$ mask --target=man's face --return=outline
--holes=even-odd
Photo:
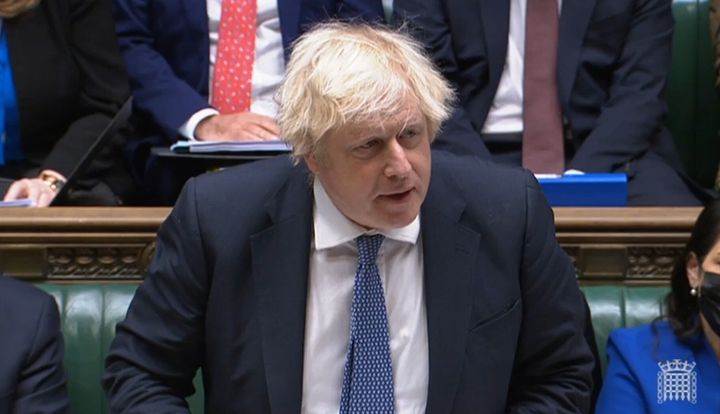
[[[388,229],[401,227],[411,223],[418,214],[428,188],[431,169],[430,143],[426,119],[412,100],[400,111],[383,122],[348,127],[325,136],[321,154],[306,156],[306,161],[310,169],[321,182],[333,203],[346,217],[365,228]]]

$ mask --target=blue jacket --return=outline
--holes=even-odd
[[[658,332],[654,332],[652,325],[644,325],[639,327],[614,331],[609,340],[607,350],[609,363],[603,386],[596,409],[596,414],[635,413],[680,413],[684,414],[720,412],[720,366],[716,357],[704,336],[698,336],[688,343],[681,342],[675,335],[667,322],[661,322],[656,325]]]

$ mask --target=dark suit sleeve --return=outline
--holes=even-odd
[[[453,39],[442,2],[435,0],[394,0],[393,20],[396,25],[405,25],[415,38],[424,44],[429,54],[442,73],[454,86],[457,91],[460,84],[462,71],[454,53],[452,43]],[[491,159],[490,154],[482,139],[462,107],[458,105],[454,110],[450,117],[442,126],[440,134],[433,144],[435,148],[455,153],[459,155],[474,155],[486,159]]]
[[[136,293],[124,321],[117,326],[117,331],[106,361],[106,369],[102,381],[110,402],[111,412],[153,413],[188,412],[185,398],[194,392],[192,380],[201,363],[203,353],[204,321],[208,289],[207,264],[203,254],[203,244],[195,206],[194,181],[191,180],[181,195],[173,211],[158,232],[156,253],[145,280]]]
[[[138,110],[149,115],[163,130],[166,137],[176,137],[179,129],[193,114],[201,109],[210,107],[207,98],[202,96],[188,83],[176,76],[175,72],[163,55],[155,48],[156,31],[163,29],[153,25],[151,10],[153,0],[114,0],[115,7],[114,11],[118,40],[127,65],[135,105]],[[197,50],[192,53],[208,53],[208,51]]]
[[[583,336],[583,328],[585,321],[585,308],[571,262],[555,239],[552,212],[544,198],[535,179],[528,172],[526,231],[521,276],[523,319],[507,410],[511,413],[583,413],[589,410],[592,379],[593,357]]]
[[[593,130],[583,142],[568,167],[589,172],[609,172],[633,159],[643,155],[650,147],[654,138],[663,127],[667,109],[663,95],[669,72],[672,42],[673,20],[670,0],[635,0],[634,14],[625,38],[624,46],[617,59],[611,83],[607,89],[607,98]]]
[[[41,168],[53,169],[63,174],[68,175],[118,110],[129,94],[127,76],[112,27],[111,5],[109,1],[101,0],[69,0],[71,26],[67,28],[70,48],[74,62],[77,66],[82,80],[76,119],[68,128],[45,159]],[[105,160],[98,160],[85,172],[89,175],[95,175],[100,170],[109,168],[113,160],[109,150]]]
[[[12,412],[21,413],[70,413],[70,406],[66,386],[66,377],[63,365],[63,341],[59,321],[57,306],[53,298],[48,295],[43,295],[44,299],[35,326],[25,328],[32,329],[35,334],[32,343],[28,344],[29,348],[26,359],[22,364],[15,393]]]

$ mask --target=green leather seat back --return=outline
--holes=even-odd
[[[606,367],[606,344],[611,331],[616,328],[623,327],[631,327],[651,322],[662,313],[664,299],[669,290],[667,286],[633,287],[626,287],[619,285],[607,285],[605,286],[586,286],[582,287],[591,310],[593,326],[602,366],[603,374]]]
[[[54,296],[58,304],[65,343],[65,363],[69,379],[68,387],[71,400],[72,412],[76,414],[95,414],[108,412],[107,402],[100,384],[100,380],[104,366],[104,360],[115,333],[115,325],[123,319],[137,287],[135,283],[119,283],[87,284],[83,283],[65,284],[42,283],[36,285]],[[193,414],[203,414],[203,393],[200,374],[195,379],[196,394],[188,400]]]
[[[123,319],[137,287],[135,283],[116,283],[88,284],[84,283],[64,284],[41,283],[37,285],[53,295],[58,302],[65,341],[65,361],[69,379],[69,389],[73,412],[77,414],[95,414],[108,412],[107,405],[100,383],[105,357],[115,333],[115,325]],[[663,300],[669,288],[664,286],[625,287],[621,285],[582,286],[590,307],[595,333],[604,373],[606,364],[605,357],[605,346],[610,332],[617,327],[629,327],[651,322],[661,314]],[[203,390],[200,374],[195,379],[196,394],[187,400],[193,414],[203,414]]]
[[[713,50],[710,36],[708,15],[709,5],[708,0],[673,0],[672,10],[675,21],[673,40],[671,72],[666,97],[669,111],[668,125],[674,137],[677,149],[689,175],[702,185],[709,187],[713,185],[720,157],[720,140],[717,135],[720,128],[720,100],[715,89],[715,77],[713,65]]]

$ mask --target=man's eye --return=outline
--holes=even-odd
[[[378,142],[378,140],[371,140],[369,141],[364,143],[358,146],[357,148],[362,150],[366,150],[371,149],[376,146],[377,146]]]
[[[416,137],[418,134],[416,130],[412,129],[407,129],[402,131],[399,137],[402,138],[407,139]]]

